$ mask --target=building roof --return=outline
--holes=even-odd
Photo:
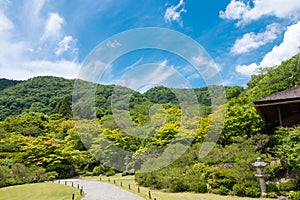
[[[286,90],[271,94],[271,95],[265,97],[258,100],[253,103],[258,104],[259,104],[263,103],[267,101],[285,101],[300,98],[300,86],[297,86]]]
[[[256,109],[263,119],[267,124],[271,124],[275,126],[292,126],[300,123],[300,86],[298,86],[293,88],[279,92],[275,93],[260,99],[254,102]]]

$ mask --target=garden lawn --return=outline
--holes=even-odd
[[[12,186],[1,188],[0,189],[0,200],[55,200],[70,200],[72,199],[72,195],[74,192],[76,200],[79,200],[83,197],[80,194],[78,189],[63,185],[54,183],[36,183],[34,184],[28,184],[22,185]]]

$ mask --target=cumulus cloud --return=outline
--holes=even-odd
[[[52,38],[55,39],[59,38],[61,35],[62,24],[64,23],[64,19],[57,13],[50,13],[49,12],[47,21],[45,25],[45,31],[41,38],[41,40],[50,39]]]
[[[185,2],[182,0],[180,0],[180,1],[177,5],[173,6],[173,5],[167,8],[165,12],[164,17],[165,21],[169,23],[176,22],[181,26],[183,26],[183,23],[181,18],[181,14],[186,12],[186,9],[184,8]]]
[[[74,44],[74,40],[72,36],[65,36],[58,44],[58,46],[55,51],[55,54],[58,56],[71,49],[72,48],[72,51],[76,51],[76,47],[75,49],[73,48],[72,47]]]
[[[235,54],[239,54],[246,53],[252,50],[254,50],[276,39],[279,34],[280,34],[282,29],[281,28],[279,24],[275,23],[274,24],[268,25],[265,32],[257,33],[251,32],[246,34],[241,38],[236,40],[231,50],[231,53]]]
[[[284,35],[284,38],[281,44],[274,46],[272,50],[264,56],[263,60],[259,64],[253,63],[249,65],[239,65],[236,67],[236,71],[249,76],[255,73],[255,71],[259,68],[270,67],[278,65],[283,61],[289,59],[296,54],[299,53],[300,39],[300,20],[299,22],[288,27],[287,30]]]
[[[237,25],[247,24],[251,22],[259,19],[265,16],[274,16],[278,18],[282,18],[299,19],[300,17],[300,7],[299,0],[252,0],[253,4],[252,8],[247,2],[239,0],[231,0],[227,7],[225,11],[220,11],[220,17],[224,19],[234,20],[238,20]]]
[[[10,9],[10,6],[15,7],[11,2],[7,2],[6,8],[4,11],[0,6],[0,65],[1,77],[24,80],[39,75],[49,75],[60,76],[68,78],[76,78],[79,68],[79,64],[75,61],[76,57],[72,57],[66,58],[65,56],[59,58],[55,57],[55,54],[60,55],[65,52],[74,49],[75,44],[72,36],[67,36],[63,37],[64,33],[62,26],[65,20],[56,13],[49,13],[48,18],[42,18],[40,13],[45,3],[44,0],[29,0],[24,2],[24,6],[22,7],[21,16],[25,16],[19,22],[17,18],[10,19],[6,14],[5,11]],[[29,9],[31,13],[24,15]]]

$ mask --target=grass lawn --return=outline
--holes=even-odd
[[[159,191],[161,190],[152,190],[148,188],[142,187],[140,187],[140,193],[138,193],[138,186],[134,181],[134,176],[126,176],[122,177],[119,173],[117,175],[109,177],[101,177],[101,181],[106,182],[110,182],[108,183],[114,184],[119,187],[126,190],[138,195],[148,200],[149,198],[148,194],[149,190],[151,191],[151,195],[152,199],[156,198],[158,200],[171,200],[169,199],[176,200],[257,200],[261,198],[234,197],[236,196],[223,196],[212,194],[204,194],[189,192],[174,193]],[[100,180],[100,177],[86,177],[83,179],[90,180]],[[269,200],[271,199],[264,198],[261,200]],[[130,191],[129,188],[129,183],[130,185]],[[121,185],[121,181],[122,183],[122,188]]]
[[[78,189],[63,185],[54,183],[37,183],[33,184],[29,184],[0,188],[0,200],[72,200],[72,196],[73,192],[75,194],[75,198],[76,200],[80,200],[82,198],[79,193]]]

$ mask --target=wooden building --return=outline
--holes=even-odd
[[[300,86],[298,86],[293,88],[272,94],[256,101],[254,103],[256,109],[261,116],[265,123],[274,127],[281,126],[290,127],[300,123]]]

